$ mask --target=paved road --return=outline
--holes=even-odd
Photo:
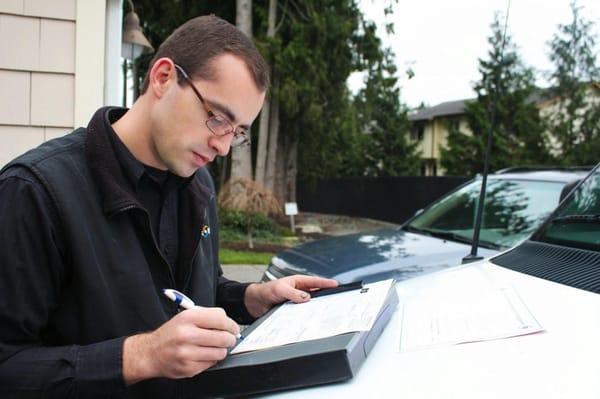
[[[223,265],[222,267],[224,275],[228,278],[236,281],[245,282],[259,282],[266,267],[265,265]]]

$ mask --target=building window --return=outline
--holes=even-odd
[[[424,131],[425,127],[424,123],[415,123],[412,130],[411,131],[411,139],[414,141],[422,141],[424,136]]]

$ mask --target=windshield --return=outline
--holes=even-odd
[[[597,167],[592,174],[586,179],[555,213],[552,217],[535,236],[535,240],[593,250],[600,251],[600,173]]]
[[[563,183],[519,180],[511,180],[489,179],[488,183],[480,237],[482,246],[495,247],[511,247],[528,236],[550,213],[557,206]],[[430,234],[443,233],[447,237],[453,235],[459,241],[467,241],[471,243],[477,202],[481,185],[481,181],[475,181],[438,201],[424,212],[413,219],[405,228],[423,231]]]

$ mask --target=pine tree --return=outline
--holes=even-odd
[[[365,153],[366,167],[363,173],[370,176],[393,176],[417,174],[420,168],[420,158],[417,152],[417,143],[408,140],[410,126],[407,115],[407,109],[400,101],[400,90],[397,85],[396,68],[393,64],[393,53],[388,50],[382,53],[381,61],[373,65],[369,72],[365,88],[359,94],[356,103],[359,113],[359,120],[365,132]]]
[[[557,160],[565,165],[584,164],[593,164],[597,162],[600,148],[600,89],[598,85],[600,77],[596,59],[596,45],[592,22],[584,19],[580,14],[581,8],[571,2],[572,20],[568,25],[559,25],[558,30],[550,42],[550,59],[554,64],[555,68],[551,76],[553,91],[557,98],[557,108],[548,118],[551,133],[558,143],[557,154]]]
[[[465,115],[473,136],[461,137],[459,131],[451,131],[448,138],[448,147],[441,150],[441,164],[448,174],[471,175],[482,171],[484,155],[488,134],[493,124],[490,170],[495,170],[510,166],[519,165],[545,164],[550,162],[543,125],[537,109],[532,100],[535,93],[534,76],[532,69],[524,65],[511,38],[508,34],[503,49],[503,31],[500,21],[500,17],[497,13],[491,27],[492,33],[488,40],[491,48],[488,52],[488,59],[479,59],[480,80],[473,85],[477,96],[475,101],[467,103]]]
[[[479,171],[482,167],[482,158],[480,154],[484,154],[484,141],[477,137],[463,133],[456,126],[449,127],[446,147],[441,148],[441,165],[446,171],[446,175],[468,176],[473,175],[475,171]]]
[[[290,2],[283,13],[283,22],[276,38],[272,45],[274,62],[273,67],[280,74],[281,84],[277,93],[271,93],[280,99],[280,144],[278,148],[278,158],[284,160],[284,166],[278,170],[287,176],[290,169],[297,170],[300,178],[306,182],[325,177],[336,177],[355,173],[360,148],[356,115],[346,83],[348,76],[356,67],[359,58],[365,57],[361,44],[374,40],[369,32],[360,32],[361,14],[355,1],[341,0],[316,0],[309,2]],[[293,157],[295,150],[297,155],[297,168],[290,168]]]

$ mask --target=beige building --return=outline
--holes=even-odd
[[[563,109],[565,104],[561,102],[559,97],[548,97],[537,103],[538,108],[540,111],[540,116],[543,118],[549,118],[550,116],[559,112]],[[586,84],[586,95],[589,106],[598,106],[600,103],[600,82]],[[558,156],[562,153],[560,145],[554,136],[548,131],[548,136],[550,140],[550,150],[553,156]],[[574,129],[579,129],[579,124],[575,123]],[[583,138],[576,140],[576,141],[580,142]]]
[[[463,132],[470,135],[470,130],[464,117],[465,109],[465,103],[471,100],[459,100],[441,103],[435,106],[423,108],[409,115],[409,119],[412,125],[411,135],[411,139],[418,142],[418,147],[423,161],[421,175],[429,176],[444,175],[443,171],[440,166],[440,149],[446,147],[448,133],[451,127],[457,127]]]
[[[105,104],[119,104],[122,96],[122,82],[120,72],[121,36],[122,22],[121,0],[0,0],[0,109],[0,167],[18,155],[46,140],[65,134],[75,127],[84,126],[95,110]]]
[[[445,171],[440,166],[441,150],[447,145],[448,132],[454,127],[458,128],[464,134],[472,134],[465,117],[465,105],[469,102],[476,99],[467,99],[441,103],[437,105],[420,109],[409,115],[409,119],[412,125],[411,139],[418,142],[418,146],[423,162],[421,174],[427,176],[445,175]],[[540,115],[544,118],[553,113],[559,112],[560,106],[560,98],[551,95],[548,89],[539,89],[534,92],[529,100],[538,107]],[[593,83],[588,85],[588,96],[592,103],[600,103],[600,84]],[[553,147],[551,150],[555,155],[561,153],[557,142],[552,136],[551,132],[547,132],[548,136]]]

